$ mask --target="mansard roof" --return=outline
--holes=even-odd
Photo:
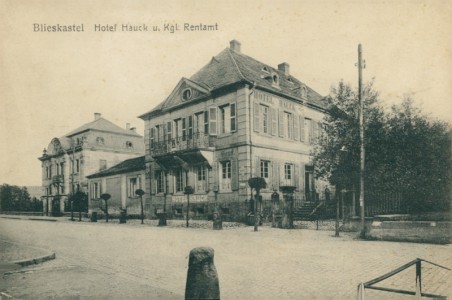
[[[145,156],[139,156],[141,157],[131,158],[133,159],[128,159],[112,167],[93,174],[86,177],[90,179],[94,178],[98,178],[107,176],[120,174],[124,174],[137,171],[145,170],[146,166],[145,165]]]
[[[273,68],[257,60],[231,48],[227,48],[211,59],[209,63],[202,68],[188,79],[182,79],[205,89],[206,91],[203,96],[210,95],[214,91],[240,82],[247,83],[256,87],[276,94],[294,99],[321,108],[326,108],[326,104],[322,96],[296,78],[291,75],[287,75],[276,68]],[[161,112],[181,104],[181,102],[174,101],[174,95],[180,92],[179,88],[181,81],[173,91],[170,96],[152,110],[138,117],[144,118],[151,114]],[[272,77],[275,73],[278,78],[278,85],[273,84]],[[306,95],[302,95],[302,90],[306,90]]]
[[[72,131],[65,135],[65,137],[70,137],[83,132],[90,131],[102,131],[106,132],[115,133],[134,136],[141,137],[139,134],[131,130],[129,130],[122,128],[107,120],[101,117],[99,117],[99,118],[91,122],[85,124]]]

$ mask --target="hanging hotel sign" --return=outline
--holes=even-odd
[[[208,202],[208,196],[207,194],[204,194],[200,195],[190,195],[190,203]],[[187,196],[185,195],[173,195],[172,198],[172,202],[175,203],[186,203],[187,201]]]

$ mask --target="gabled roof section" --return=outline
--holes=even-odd
[[[92,179],[90,178],[98,178],[112,175],[123,174],[136,171],[145,170],[146,166],[145,165],[145,156],[140,156],[140,157],[129,159],[122,162],[112,167],[93,174],[85,177]]]
[[[190,82],[198,87],[204,87],[210,94],[215,90],[240,82],[245,82],[249,84],[255,84],[257,88],[260,88],[280,95],[284,95],[324,109],[327,105],[322,96],[296,78],[281,71],[258,61],[240,52],[227,47],[221,52],[210,60],[208,64],[201,68],[201,69],[189,78]],[[171,95],[162,103],[157,106],[152,110],[138,117],[143,118],[153,113],[157,113],[178,105],[177,101],[171,99],[180,88],[181,82],[188,81],[187,79],[183,78],[176,87]],[[277,85],[271,80],[275,74],[278,80]]]
[[[173,90],[171,94],[167,98],[158,108],[162,110],[180,105],[186,102],[192,101],[204,96],[209,95],[210,93],[209,89],[191,80],[186,78],[182,78]],[[185,96],[189,95],[189,97]]]
[[[70,137],[80,133],[93,130],[94,131],[101,131],[121,134],[130,135],[134,136],[141,137],[139,134],[131,130],[127,130],[118,126],[111,122],[101,117],[99,117],[99,118],[91,122],[87,123],[72,131],[65,135],[65,137]]]

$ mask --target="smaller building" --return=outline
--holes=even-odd
[[[141,205],[140,198],[134,193],[138,189],[144,189],[145,177],[145,156],[138,157],[126,160],[108,169],[87,176],[89,191],[89,214],[95,212],[102,213],[105,206],[105,202],[99,198],[103,193],[107,193],[112,196],[108,201],[108,213],[111,215],[119,215],[120,211],[125,209],[128,215],[141,215]]]

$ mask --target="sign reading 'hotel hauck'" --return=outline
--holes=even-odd
[[[200,195],[190,195],[190,202],[193,203],[207,202],[208,200],[208,198],[207,194],[204,194]],[[171,200],[172,200],[173,203],[186,203],[187,201],[187,196],[185,195],[173,195]]]

